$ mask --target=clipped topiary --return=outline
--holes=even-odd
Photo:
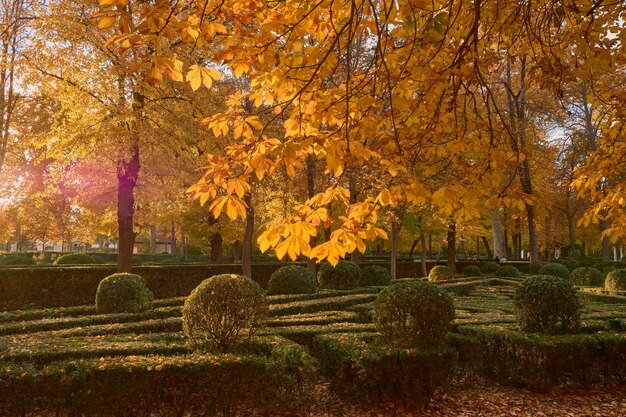
[[[320,265],[317,277],[318,282],[322,288],[333,289],[350,289],[359,286],[360,282],[360,268],[353,262],[342,260],[334,267],[329,263],[325,262]]]
[[[626,291],[626,269],[617,269],[608,273],[605,280],[605,289],[609,292],[613,293],[624,292]]]
[[[361,269],[360,286],[385,286],[391,284],[391,278],[390,273],[388,269],[382,266],[376,265],[370,265],[372,266],[367,266]]]
[[[13,254],[8,254],[0,257],[0,265],[5,266],[20,266],[25,265],[23,266],[35,265],[36,263],[32,257],[32,256]]]
[[[517,322],[521,331],[549,334],[566,333],[578,327],[579,321],[579,304],[576,291],[569,280],[551,275],[536,275],[525,279],[517,289],[515,296],[514,307]]]
[[[386,340],[405,348],[419,348],[426,349],[444,346],[450,323],[454,317],[454,308],[453,301],[449,294],[435,285],[424,282],[413,281],[394,284],[382,290],[374,303],[374,317],[376,327]]]
[[[493,262],[487,262],[481,266],[482,273],[487,274],[493,274],[497,271],[500,266],[497,263]]]
[[[463,269],[463,273],[465,277],[476,277],[481,276],[481,271],[479,267],[475,265],[468,265]]]
[[[214,276],[203,281],[199,286],[195,288],[186,300],[182,310],[183,329],[193,347],[208,352],[230,352],[239,340],[252,337],[256,332],[265,325],[268,314],[268,305],[263,291],[257,283],[244,276],[233,274],[223,274]]]
[[[154,297],[151,291],[147,288],[145,280],[139,275],[127,273],[116,273],[103,279],[99,284],[96,295],[96,309],[98,313],[135,313],[144,311],[150,308],[152,301]]]
[[[74,265],[93,264],[94,262],[91,256],[87,254],[81,253],[72,253],[63,255],[56,259],[54,263],[56,265]]]
[[[93,265],[94,264],[106,264],[106,260],[102,257],[97,255],[91,255]]]
[[[539,271],[539,275],[549,275],[559,277],[566,279],[566,280],[570,278],[570,273],[569,269],[565,266],[559,263],[546,263],[541,267]]]
[[[604,286],[604,274],[596,268],[592,267],[581,267],[573,270],[570,275],[570,279],[573,285],[580,286]]]
[[[453,275],[451,269],[447,266],[441,265],[437,265],[430,270],[428,277],[428,281],[440,281],[452,279]]]
[[[286,294],[299,294],[312,293],[316,291],[315,278],[315,274],[308,269],[300,266],[284,266],[275,271],[270,277],[268,284],[267,295]]]
[[[502,265],[496,270],[495,275],[498,277],[505,277],[516,278],[520,276],[520,272],[515,266],[509,265]]]

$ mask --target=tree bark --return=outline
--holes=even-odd
[[[176,231],[175,222],[171,221],[171,231],[170,250],[170,254],[174,255],[175,253],[176,255]]]
[[[410,248],[409,254],[409,258],[412,258],[414,254],[416,248],[419,242],[419,240],[418,239],[414,239]]]
[[[500,215],[498,211],[492,211],[490,215],[491,219],[492,229],[493,243],[493,258],[497,257],[502,258],[507,256],[506,252],[506,248],[504,238],[502,224]]]
[[[448,227],[447,236],[447,240],[448,266],[451,270],[453,274],[456,274],[456,222],[451,222]]]
[[[120,159],[117,164],[118,194],[117,212],[118,228],[118,272],[131,272],[133,251],[136,235],[133,222],[135,208],[134,189],[137,183],[140,166],[139,153],[138,133],[134,132],[134,141],[135,143],[131,149],[131,155],[130,160]]]
[[[485,247],[486,252],[487,256],[489,259],[493,259],[493,254],[490,247],[489,243],[487,239],[484,235],[481,236],[483,243],[483,244]]]
[[[235,263],[241,261],[241,245],[239,240],[237,238],[233,244],[233,260]]]
[[[156,253],[157,235],[157,230],[156,225],[152,224],[150,227],[149,237],[150,241],[150,251],[152,254]]]
[[[181,242],[180,247],[180,254],[183,256],[187,255],[186,254],[186,245],[184,229],[183,227],[180,227],[181,238],[180,241]]]
[[[252,278],[251,262],[252,252],[252,241],[254,225],[254,209],[250,192],[247,192],[244,196],[244,201],[247,206],[246,213],[246,221],[243,241],[242,266],[242,271],[243,275]]]
[[[420,235],[421,244],[422,248],[421,257],[420,263],[421,263],[422,276],[425,277],[429,274],[428,273],[426,262],[426,255],[427,249],[426,247],[425,236],[423,232]]]
[[[397,248],[399,236],[401,228],[401,223],[398,221],[393,221],[391,228],[391,246],[390,267],[390,271],[391,279],[397,279]]]
[[[219,230],[219,220],[214,217],[212,213],[209,213],[208,222],[209,226],[215,226],[217,230],[212,233],[209,238],[209,241],[211,252],[210,254],[212,262],[217,263],[221,262],[223,257],[223,238]]]

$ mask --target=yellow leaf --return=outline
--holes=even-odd
[[[101,18],[98,23],[98,28],[100,29],[104,29],[108,28],[114,24],[116,19],[116,18],[111,16],[107,16],[102,18]]]
[[[228,217],[232,220],[233,220],[237,219],[238,215],[238,211],[236,206],[231,198],[228,198],[228,202],[226,212]]]
[[[159,366],[158,364],[155,368],[156,371],[161,371],[163,369],[163,365],[161,363]]]
[[[220,197],[213,201],[213,202],[209,208],[210,211],[212,211],[214,218],[218,218],[224,206],[228,200],[228,197],[222,196],[224,197]]]
[[[186,75],[186,81],[189,82],[192,89],[194,91],[198,90],[202,84],[202,75],[201,68],[197,65],[192,65]]]

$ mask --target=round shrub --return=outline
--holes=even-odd
[[[36,263],[32,257],[32,256],[10,254],[0,257],[0,265],[7,266],[11,266],[15,265],[17,266],[24,265],[28,266],[31,265],[35,265]]]
[[[612,293],[622,292],[626,291],[626,269],[617,269],[608,273],[605,280],[605,289]]]
[[[566,279],[566,280],[570,278],[570,272],[567,267],[559,263],[547,263],[541,267],[539,271],[539,275],[549,275],[559,277]]]
[[[463,273],[465,277],[474,277],[481,276],[481,271],[479,267],[475,265],[469,265],[464,268]]]
[[[326,262],[322,263],[320,266],[317,277],[319,283],[322,288],[333,289],[349,289],[357,287],[360,283],[360,268],[356,264],[349,261],[341,260],[334,268],[330,263]]]
[[[385,286],[390,284],[391,280],[390,273],[388,269],[382,266],[376,265],[368,266],[361,269],[360,286]]]
[[[430,270],[428,277],[428,281],[439,281],[448,280],[454,277],[451,270],[448,266],[441,265],[437,265]]]
[[[496,270],[495,275],[498,277],[505,277],[516,278],[520,276],[520,272],[515,266],[509,265],[502,265]]]
[[[76,265],[89,264],[93,264],[94,262],[91,256],[87,254],[81,253],[72,253],[70,254],[66,254],[61,256],[57,258],[54,264],[59,265]]]
[[[602,271],[605,275],[609,273],[618,269],[614,266],[604,266],[602,269]]]
[[[308,269],[300,266],[284,266],[274,272],[269,279],[267,293],[268,295],[283,294],[302,294],[315,292],[315,274]]]
[[[596,268],[592,267],[581,267],[573,270],[570,275],[570,279],[573,285],[580,286],[604,286],[604,274]]]
[[[481,266],[482,273],[487,274],[493,274],[497,271],[500,266],[497,263],[493,262],[487,262]]]
[[[578,261],[571,259],[567,259],[560,261],[560,265],[561,264],[566,267],[569,271],[572,271],[580,266]]]
[[[454,307],[452,298],[446,292],[435,285],[425,282],[411,281],[394,284],[382,290],[374,303],[374,316],[376,327],[386,340],[405,348],[421,348],[425,349],[442,346],[445,342],[450,323],[454,317]]]
[[[125,273],[116,273],[103,279],[99,284],[96,295],[96,309],[98,313],[133,313],[145,311],[149,308],[154,297],[152,293],[147,287],[144,279],[140,275]]]
[[[241,338],[249,338],[254,335],[257,330],[264,326],[268,315],[268,307],[263,290],[257,283],[244,276],[233,274],[223,274],[214,276],[203,281],[199,286],[195,288],[186,300],[182,310],[183,329],[193,347],[208,352],[230,352]]]
[[[517,289],[515,296],[514,308],[517,321],[520,330],[530,332],[537,332],[547,334],[565,333],[578,327],[579,321],[579,305],[576,291],[569,280],[551,275],[536,275],[525,279]]]

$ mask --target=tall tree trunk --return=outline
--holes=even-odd
[[[152,254],[156,253],[157,237],[157,229],[156,225],[152,224],[151,223],[149,233],[150,247],[150,251]]]
[[[432,231],[430,234],[429,232],[428,250],[428,256],[430,260],[432,257],[433,252],[432,249]]]
[[[252,241],[254,226],[254,209],[250,192],[247,192],[244,196],[244,201],[247,206],[246,213],[246,221],[243,242],[242,265],[242,271],[243,275],[252,278],[251,262],[252,254]]]
[[[506,257],[506,249],[504,239],[502,224],[500,215],[498,211],[492,211],[490,215],[492,227],[493,247],[493,258],[497,257],[500,258]]]
[[[121,158],[117,164],[118,194],[117,212],[118,228],[118,272],[130,272],[131,270],[133,252],[136,235],[134,231],[133,222],[135,208],[134,203],[134,189],[137,183],[140,166],[139,157],[139,152],[138,133],[134,132],[134,144],[131,150],[131,155],[129,160]]]
[[[234,241],[233,246],[233,259],[235,263],[236,263],[241,261],[241,244],[239,240],[238,239]]]
[[[174,255],[176,252],[176,231],[175,222],[171,221],[171,231],[170,250],[170,254]]]
[[[214,217],[212,213],[209,213],[208,222],[209,226],[215,226],[216,230],[210,234],[209,241],[211,252],[210,254],[212,262],[217,263],[222,262],[223,252],[223,238],[219,230],[219,220]]]
[[[314,170],[315,166],[315,159],[312,155],[308,155],[306,162],[307,194],[308,198],[312,198],[315,194],[315,174]],[[316,263],[315,259],[309,258],[307,260],[307,268],[314,274],[316,274]],[[315,246],[317,241],[316,237],[311,237],[309,243],[311,247]]]
[[[414,239],[411,245],[409,253],[409,258],[411,258],[414,256],[415,248],[416,248],[419,241],[418,239]]]
[[[180,254],[183,256],[187,255],[186,254],[186,245],[184,228],[181,225],[180,230],[181,236],[180,243],[181,241],[180,248]]]
[[[422,249],[421,254],[421,258],[420,262],[421,264],[422,276],[425,277],[429,274],[428,273],[426,262],[426,255],[427,249],[426,245],[425,236],[423,232],[421,232],[420,237]]]
[[[486,237],[487,236],[482,235],[481,238],[486,251],[487,256],[489,259],[493,259],[493,254],[490,247],[489,243]]]
[[[448,265],[448,266],[452,271],[453,274],[456,274],[456,223],[453,221],[448,225],[447,240]]]
[[[401,229],[401,223],[398,221],[393,221],[391,228],[391,246],[390,267],[390,271],[391,279],[397,279],[397,249],[400,231]]]

